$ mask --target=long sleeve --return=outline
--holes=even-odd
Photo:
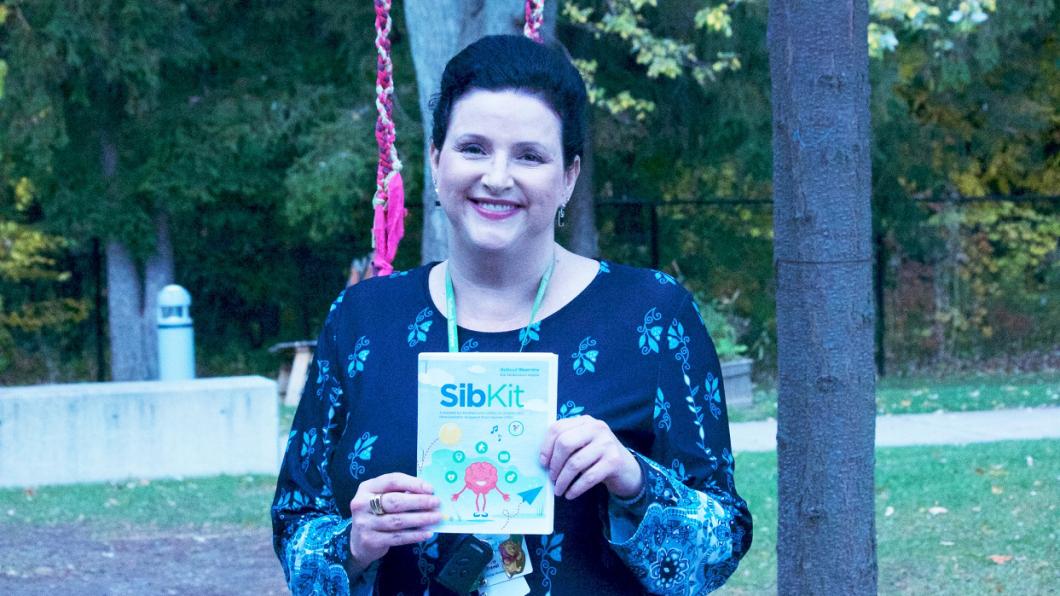
[[[648,346],[657,350],[659,361],[654,412],[655,439],[650,454],[635,454],[644,472],[644,490],[640,496],[625,502],[612,499],[608,507],[610,545],[651,594],[703,594],[719,588],[733,572],[751,544],[752,522],[746,503],[735,491],[734,469],[720,368],[716,351],[691,296],[686,294],[669,321],[660,316],[657,324],[665,330],[665,339],[660,336]]]
[[[341,355],[337,344],[339,311],[345,292],[333,303],[318,341],[301,400],[292,425],[271,511],[274,536],[274,546],[292,594],[370,594],[375,566],[356,574],[350,572],[349,537],[351,522],[340,515],[327,471],[334,444],[345,426],[346,398],[343,393]]]

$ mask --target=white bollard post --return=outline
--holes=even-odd
[[[158,338],[159,380],[182,380],[195,378],[194,333],[190,314],[191,296],[182,286],[171,284],[163,288],[158,295],[157,333]]]

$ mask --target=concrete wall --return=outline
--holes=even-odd
[[[276,382],[261,377],[234,377],[176,381],[97,383],[0,388],[0,488],[147,478],[255,473],[275,474],[278,468],[277,449],[278,421]]]
[[[727,407],[748,407],[752,405],[753,391],[751,376],[752,360],[747,358],[741,358],[720,363],[726,396]]]

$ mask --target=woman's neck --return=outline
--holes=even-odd
[[[452,278],[457,307],[457,317],[461,324],[469,324],[484,331],[511,329],[528,323],[531,309],[545,271],[561,250],[553,242],[536,251],[517,253],[486,253],[476,250],[462,250],[457,246],[451,245],[450,258],[446,264],[448,273]]]

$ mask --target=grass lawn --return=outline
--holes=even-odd
[[[1060,561],[1056,557],[1060,542],[1060,441],[1004,442],[959,446],[889,448],[877,450],[876,493],[879,582],[879,594],[905,594],[960,595],[994,593],[1049,594],[1060,585]],[[777,505],[776,498],[776,457],[774,453],[737,454],[737,487],[750,504],[755,523],[754,544],[731,581],[719,594],[775,594]]]
[[[231,524],[243,526],[268,526],[270,522],[268,510],[275,490],[275,476],[224,476],[181,480],[133,481],[125,483],[85,484],[25,490],[0,490],[0,529],[4,523],[53,524],[83,522],[94,524],[101,528],[146,525],[157,527],[207,527],[213,524]]]
[[[877,384],[877,408],[879,414],[931,413],[940,410],[952,412],[1047,406],[1060,406],[1060,370],[1027,374],[1011,375],[998,374],[954,377],[945,379],[919,377],[915,378],[885,378]],[[774,388],[755,391],[753,406],[745,408],[729,408],[730,421],[735,422],[775,418],[777,410],[777,395]]]
[[[999,592],[1028,594],[1046,594],[1060,583],[1060,562],[1055,558],[1060,542],[1060,441],[1025,441],[960,446],[887,448],[877,451],[877,518],[880,594],[974,594]],[[162,528],[229,524],[268,526],[267,510],[272,497],[274,478],[265,475],[45,488],[34,491],[0,490],[0,532],[6,523],[52,524],[82,521],[103,528],[145,524]],[[774,453],[750,453],[737,455],[738,487],[751,506],[755,519],[754,546],[722,594],[775,594],[776,458]]]

